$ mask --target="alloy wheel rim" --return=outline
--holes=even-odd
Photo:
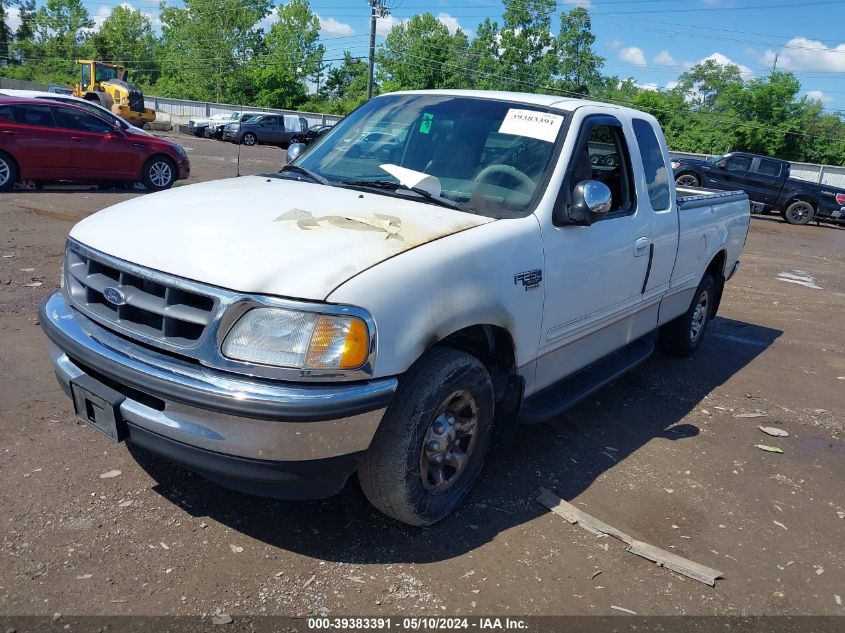
[[[8,164],[5,160],[0,159],[0,186],[5,185],[8,181],[11,174],[11,170]]]
[[[792,208],[790,214],[793,220],[798,221],[804,220],[805,218],[809,216],[809,205],[805,204],[799,204]]]
[[[423,486],[427,490],[433,493],[443,492],[455,485],[465,471],[476,444],[478,420],[478,406],[474,397],[467,390],[456,390],[444,400],[427,430],[422,443],[420,461],[420,474]]]
[[[690,328],[690,338],[693,343],[700,337],[707,319],[709,301],[707,292],[703,291],[699,297],[693,313]]]
[[[687,175],[683,175],[676,179],[676,184],[682,186],[694,186],[698,183],[694,177]]]
[[[253,136],[251,135],[246,135],[243,140],[244,144],[250,146],[254,144],[255,140]]]
[[[170,166],[166,163],[162,161],[153,164],[150,170],[150,181],[157,187],[162,187],[168,185],[172,177],[172,172]]]

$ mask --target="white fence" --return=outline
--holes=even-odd
[[[827,185],[839,188],[845,188],[845,167],[841,166],[824,165],[808,163],[790,162],[790,176],[794,178]],[[670,151],[670,155],[674,158],[686,158],[705,159],[713,155]]]
[[[207,118],[213,115],[237,111],[254,112],[270,112],[282,114],[291,114],[304,117],[308,120],[309,126],[320,124],[333,124],[340,120],[342,116],[297,111],[228,104],[221,104],[209,102],[202,102],[151,96],[145,96],[145,107],[169,114],[174,119],[184,120],[185,124],[191,118]]]

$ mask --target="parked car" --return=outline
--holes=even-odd
[[[73,95],[73,90],[69,88],[65,87],[55,86],[57,85],[52,85],[48,87],[47,92],[56,94],[67,95]]]
[[[237,121],[242,113],[236,111],[216,114],[208,118],[191,118],[188,123],[189,131],[199,137],[212,138],[211,130],[218,124],[224,125],[233,121]]]
[[[298,137],[308,129],[308,120],[301,116],[277,114],[258,114],[241,123],[229,123],[224,127],[223,140],[250,146],[258,144],[274,145],[285,148],[291,143],[294,137]]]
[[[741,190],[748,194],[754,211],[762,212],[777,211],[790,224],[803,225],[812,221],[845,224],[845,189],[811,182],[790,177],[790,163],[784,160],[742,152],[733,152],[703,160],[684,158],[673,160],[672,165],[676,183],[681,186],[706,187],[725,190]]]
[[[189,160],[183,147],[169,141],[128,131],[75,105],[36,99],[0,97],[0,190],[10,190],[18,180],[45,181],[80,181],[89,182],[114,181],[130,183],[141,181],[149,190],[168,189],[176,180],[188,178],[190,171]]]
[[[318,125],[314,125],[310,127],[303,133],[297,136],[293,137],[291,142],[300,142],[306,145],[310,145],[312,143],[318,138],[330,130],[334,126],[330,125],[320,124]]]
[[[365,495],[380,511],[407,524],[426,525],[445,517],[463,500],[481,470],[493,432],[505,438],[522,424],[550,420],[651,355],[658,338],[668,352],[688,356],[698,349],[728,281],[736,271],[749,228],[749,205],[746,193],[694,190],[677,197],[666,143],[655,117],[631,109],[550,95],[473,91],[421,91],[378,95],[348,116],[333,134],[275,173],[199,184],[124,203],[86,218],[72,229],[66,246],[63,289],[47,299],[39,316],[56,374],[80,418],[113,440],[126,441],[236,490],[285,499],[322,498],[339,492],[355,469]],[[349,156],[352,140],[371,129],[403,129],[401,164],[387,164],[379,157]],[[614,144],[621,161],[614,169],[595,170],[588,144],[603,139]]]
[[[99,117],[113,124],[118,124],[124,131],[143,136],[152,136],[149,132],[141,128],[132,125],[124,119],[96,103],[76,97],[72,94],[54,93],[42,91],[1,89],[0,96],[44,99],[56,102],[69,104],[82,108]]]

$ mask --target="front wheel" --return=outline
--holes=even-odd
[[[698,187],[700,183],[697,177],[693,174],[682,174],[677,177],[675,181],[677,186],[686,187]]]
[[[13,188],[18,178],[18,171],[16,163],[12,160],[10,156],[0,151],[0,191],[8,191]]]
[[[430,525],[442,519],[454,510],[469,491],[481,470],[493,428],[494,406],[493,388],[488,371],[478,359],[461,351],[436,347],[427,352],[405,375],[358,470],[360,484],[369,501],[384,514],[404,523],[417,526]]]
[[[660,343],[664,350],[671,354],[679,356],[691,356],[698,347],[703,339],[708,324],[714,314],[716,291],[716,284],[711,274],[705,274],[695,292],[692,303],[686,312],[679,317],[662,326],[659,331]]]
[[[154,156],[147,161],[143,167],[141,180],[149,190],[156,191],[167,189],[172,186],[176,179],[176,166],[170,159],[163,156]]]
[[[242,144],[249,146],[255,145],[257,139],[254,133],[248,132],[243,135],[242,140]]]
[[[800,200],[790,204],[784,212],[783,216],[786,222],[793,225],[806,225],[812,220],[815,211],[811,203]]]

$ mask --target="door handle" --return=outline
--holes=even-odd
[[[19,134],[19,133],[14,131],[4,130],[3,133],[4,134],[12,136],[18,136]]]
[[[637,257],[644,255],[649,251],[650,240],[646,237],[641,237],[635,241],[633,251],[634,249],[634,255]]]
[[[82,137],[71,137],[70,140],[76,142],[83,142],[85,139]]]

